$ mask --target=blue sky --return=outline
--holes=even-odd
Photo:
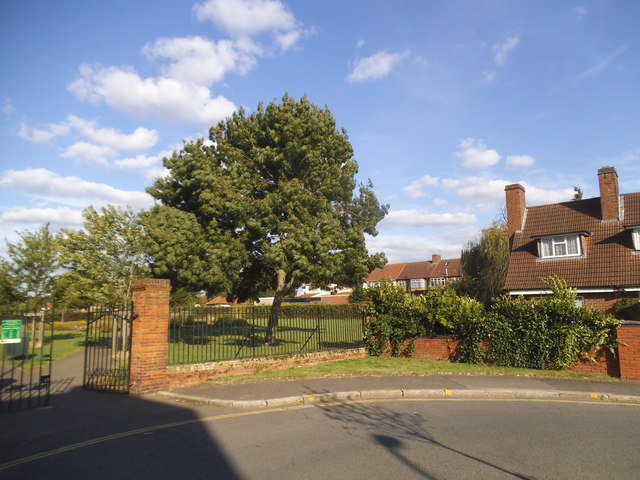
[[[241,106],[252,112],[259,102],[280,99],[285,92],[297,98],[306,93],[313,102],[331,108],[339,126],[346,128],[360,166],[359,181],[372,180],[380,201],[391,204],[389,216],[379,225],[380,235],[368,241],[371,251],[384,251],[391,262],[431,259],[433,252],[452,258],[500,213],[506,183],[523,183],[529,205],[571,200],[574,184],[584,189],[586,199],[598,195],[596,169],[609,164],[618,169],[621,192],[640,191],[640,3],[632,1],[484,1],[480,0],[388,1],[325,0],[321,2],[264,0],[204,0],[192,2],[163,0],[59,1],[3,0],[0,4],[0,53],[4,67],[0,82],[0,230],[4,238],[15,241],[15,230],[34,229],[49,221],[53,228],[80,228],[83,207],[113,204],[145,209],[153,203],[145,190],[155,176],[164,174],[161,159],[186,141],[206,136],[208,128]]]

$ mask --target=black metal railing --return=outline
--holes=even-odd
[[[363,336],[363,314],[359,305],[325,305],[291,306],[285,305],[281,308],[275,342],[267,344],[265,340],[271,307],[261,306],[207,307],[189,308],[172,308],[171,315],[169,341],[169,365],[175,365],[249,358],[257,358],[361,347]]]
[[[124,307],[93,307],[89,309],[86,330],[83,388],[89,390],[125,393],[129,392],[131,340],[133,314],[131,305]]]
[[[0,310],[0,323],[2,330],[0,337],[0,411],[49,405],[51,378],[51,369],[53,338],[53,320],[54,312],[50,309],[27,309],[22,306]]]

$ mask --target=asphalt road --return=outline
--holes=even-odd
[[[555,401],[464,399],[432,399],[378,400],[252,410],[178,405],[163,401],[101,395],[100,404],[92,403],[95,415],[86,415],[89,407],[81,402],[84,394],[76,393],[77,415],[87,419],[81,423],[61,416],[44,431],[38,431],[39,419],[50,414],[46,410],[14,413],[0,421],[0,479],[109,479],[113,478],[266,479],[478,479],[526,478],[547,479],[583,479],[587,478],[640,479],[640,406],[598,402],[584,403]]]

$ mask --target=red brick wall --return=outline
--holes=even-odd
[[[459,345],[459,341],[452,338],[443,337],[441,338],[418,338],[405,342],[403,349],[407,348],[412,341],[415,345],[415,349],[411,357],[419,359],[426,359],[440,361],[454,361],[458,353]],[[606,347],[599,347],[588,353],[595,361],[585,358],[568,369],[572,371],[583,373],[606,375],[614,377],[620,377],[620,368],[618,360]],[[637,328],[638,338],[638,343],[635,350],[639,364],[638,371],[640,375],[640,328]],[[389,353],[383,355],[388,357]]]
[[[587,294],[578,294],[579,296],[583,296],[585,304],[589,306],[610,314],[616,313],[614,309],[617,302],[626,297],[637,299],[637,293],[629,293],[611,292],[609,293]]]
[[[632,326],[624,325],[618,329],[618,345],[620,368],[620,375],[622,379],[640,380],[640,325],[634,325]]]
[[[617,357],[612,354],[608,348],[600,346],[588,353],[595,361],[595,362],[589,359],[584,359],[569,367],[569,370],[581,373],[605,375],[613,377],[620,377],[620,365]]]

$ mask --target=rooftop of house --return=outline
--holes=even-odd
[[[431,261],[408,262],[392,264],[388,264],[381,268],[375,268],[365,280],[366,283],[378,281],[385,279],[398,280],[423,279],[447,277],[457,277],[461,275],[461,266],[460,259],[442,259],[435,254]]]
[[[526,207],[522,221],[522,228],[514,232],[509,265],[505,288],[511,290],[543,289],[547,287],[541,279],[550,275],[555,274],[566,280],[569,285],[576,288],[619,287],[640,285],[640,255],[634,252],[632,235],[629,227],[640,226],[640,192],[616,195],[621,201],[619,212],[623,212],[620,220],[603,219],[604,206],[601,197],[530,207]],[[545,236],[558,235],[573,233],[582,235],[583,256],[541,260],[538,251],[538,238]]]

